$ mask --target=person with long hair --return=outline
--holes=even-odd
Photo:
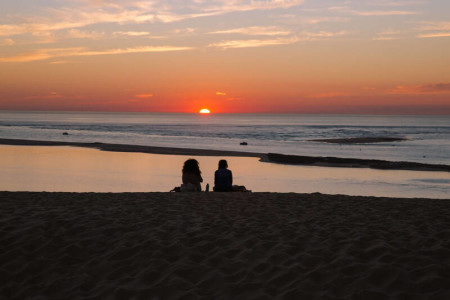
[[[203,180],[199,166],[199,162],[195,159],[189,159],[187,160],[186,160],[183,166],[182,173],[182,181],[183,183],[181,187],[181,191],[187,191],[200,192],[201,190],[201,182],[203,182]]]
[[[232,172],[228,169],[228,165],[226,160],[220,160],[218,166],[218,170],[215,171],[214,184],[214,191],[217,192],[229,192],[233,191],[233,186],[232,188],[233,181]]]

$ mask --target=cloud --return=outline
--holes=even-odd
[[[420,30],[427,31],[446,31],[446,30],[450,31],[450,22],[430,22],[425,21],[419,23],[423,25],[420,28]]]
[[[421,26],[417,30],[426,33],[421,33],[416,36],[419,38],[433,38],[446,37],[450,37],[450,22],[420,22]]]
[[[104,36],[104,33],[96,31],[83,31],[76,29],[71,29],[67,31],[69,39],[70,38],[85,39],[98,39]]]
[[[42,49],[27,53],[24,53],[16,56],[10,57],[0,57],[0,62],[28,62],[35,61],[44,60],[52,58],[65,57],[88,56],[108,55],[112,55],[136,53],[164,52],[181,51],[190,50],[194,48],[189,47],[167,46],[142,46],[140,47],[129,48],[119,49],[112,49],[96,51],[88,50],[84,47],[72,48],[64,48]]]
[[[56,99],[65,97],[56,92],[50,92],[44,95],[42,95],[28,96],[23,99]]]
[[[439,32],[437,33],[421,34],[420,34],[416,37],[423,38],[429,38],[446,37],[450,37],[450,32]]]
[[[117,36],[134,36],[132,37],[145,36],[150,35],[150,32],[144,31],[117,31],[113,33],[113,34]]]
[[[282,36],[289,35],[292,33],[289,31],[278,27],[272,26],[253,26],[251,27],[238,28],[232,29],[219,31],[209,32],[212,34],[234,34],[234,33],[246,35],[250,35],[271,36]]]
[[[378,1],[369,3],[369,5],[376,6],[385,6],[392,7],[407,6],[420,5],[427,4],[427,2],[425,1],[383,1],[378,0]]]
[[[399,30],[389,29],[379,32],[377,37],[373,38],[375,40],[392,40],[399,39],[403,37],[405,37],[401,35],[405,33],[404,32]]]
[[[398,86],[388,91],[389,94],[405,94],[409,95],[430,94],[450,94],[450,83],[440,83],[438,84],[419,85],[413,86]]]
[[[51,61],[53,62],[49,62],[49,64],[66,64],[75,63],[72,61]]]
[[[181,29],[175,29],[173,32],[173,33],[178,34],[190,34],[195,32],[196,30],[193,28],[183,28]]]
[[[305,17],[299,18],[299,16],[297,15],[279,15],[277,16],[273,16],[273,18],[275,18],[280,19],[277,21],[287,24],[293,24],[310,25],[314,25],[322,23],[339,22],[348,22],[350,19],[346,17],[311,17],[303,18]]]
[[[324,98],[329,98],[340,97],[349,96],[349,94],[338,92],[329,92],[327,93],[323,93],[311,95],[307,96],[307,98],[315,98],[319,99]]]
[[[418,13],[416,12],[411,11],[391,10],[387,10],[365,11],[360,11],[351,9],[348,7],[344,7],[340,6],[338,7],[330,7],[329,10],[331,10],[349,14],[359,16],[395,16],[410,15],[414,15]]]
[[[137,98],[142,99],[147,99],[153,97],[153,94],[138,94],[134,96]]]
[[[128,100],[131,102],[140,102],[144,100],[149,99],[153,97],[153,94],[152,94],[146,93],[148,94],[138,94],[134,95],[134,98]]]
[[[7,38],[9,39],[4,39],[0,40],[0,46],[10,46],[15,45],[15,44],[14,40]]]
[[[64,7],[56,9],[42,9],[48,16],[42,17],[10,16],[14,20],[18,20],[16,24],[4,24],[0,25],[0,36],[11,36],[29,33],[46,32],[57,31],[67,29],[75,29],[95,24],[109,23],[122,24],[157,23],[171,23],[183,20],[225,14],[233,12],[259,10],[268,10],[273,9],[288,8],[302,4],[305,0],[242,0],[226,1],[222,0],[204,1],[193,0],[184,2],[159,0],[160,1],[118,1],[115,3],[108,3],[105,1],[87,1],[95,4],[94,6],[88,5],[80,5],[77,7]],[[180,13],[180,11],[188,11],[188,13]]]
[[[330,38],[344,35],[348,32],[344,31],[334,32],[322,31],[314,32],[304,31],[301,33],[301,37],[302,36],[309,40],[312,39],[326,38]]]
[[[220,4],[210,8],[206,8],[205,11],[220,11],[224,12],[237,11],[266,10],[279,9],[285,9],[297,6],[302,4],[305,0],[236,0],[232,1],[224,0],[222,1],[210,1],[213,2],[217,2]]]
[[[315,32],[303,31],[297,36],[288,37],[284,38],[270,39],[262,39],[240,40],[233,40],[210,44],[208,47],[212,47],[224,49],[237,48],[246,48],[261,47],[279,45],[284,45],[293,44],[302,41],[321,40],[319,39],[331,38],[344,35],[347,33],[344,31],[335,32],[321,31]]]
[[[220,92],[218,91],[217,90],[216,95],[220,96],[224,96],[227,94],[224,92]]]
[[[279,45],[283,45],[295,43],[300,40],[296,37],[289,38],[284,38],[265,40],[233,40],[211,44],[207,47],[222,48],[220,49],[241,48],[246,48],[261,47]]]

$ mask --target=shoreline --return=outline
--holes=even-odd
[[[444,200],[348,196],[342,195],[279,193],[90,193],[0,192],[0,271],[4,279],[0,287],[0,298],[11,299],[46,298],[59,299],[110,298],[133,299],[359,299],[448,299],[450,295],[449,261],[450,257],[450,202]]]
[[[429,171],[450,172],[450,165],[436,164],[426,164],[413,162],[395,161],[390,161],[370,159],[343,158],[333,157],[316,157],[310,156],[288,155],[273,153],[263,153],[236,151],[199,149],[149,146],[101,143],[97,142],[90,143],[76,142],[52,141],[26,140],[22,139],[4,139],[0,138],[0,145],[29,146],[66,146],[90,148],[97,149],[102,151],[123,152],[131,152],[155,154],[178,155],[209,156],[221,156],[250,157],[259,158],[261,162],[294,165],[349,168],[367,168],[389,170]]]

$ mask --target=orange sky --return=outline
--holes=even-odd
[[[137,1],[41,0],[31,1],[22,0],[0,2],[0,110],[40,110],[195,112],[206,106],[213,112],[363,113],[386,114],[450,114],[450,16],[450,4],[447,0],[423,1],[341,1],[274,0],[270,1],[184,1],[182,6],[178,1]]]

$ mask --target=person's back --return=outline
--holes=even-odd
[[[184,172],[182,175],[182,181],[185,185],[189,184],[194,185],[197,191],[201,191],[201,184],[199,184],[203,181],[202,177],[194,173]]]
[[[196,191],[200,192],[201,190],[201,182],[203,182],[198,164],[198,161],[194,159],[190,159],[185,162],[185,163],[183,167],[182,174],[182,180],[183,184],[181,188],[181,191]]]
[[[232,191],[232,183],[233,181],[232,176],[232,172],[226,168],[228,167],[226,160],[220,160],[219,163],[219,169],[215,171],[214,182],[215,186],[214,187],[214,191],[221,192],[225,192]]]

